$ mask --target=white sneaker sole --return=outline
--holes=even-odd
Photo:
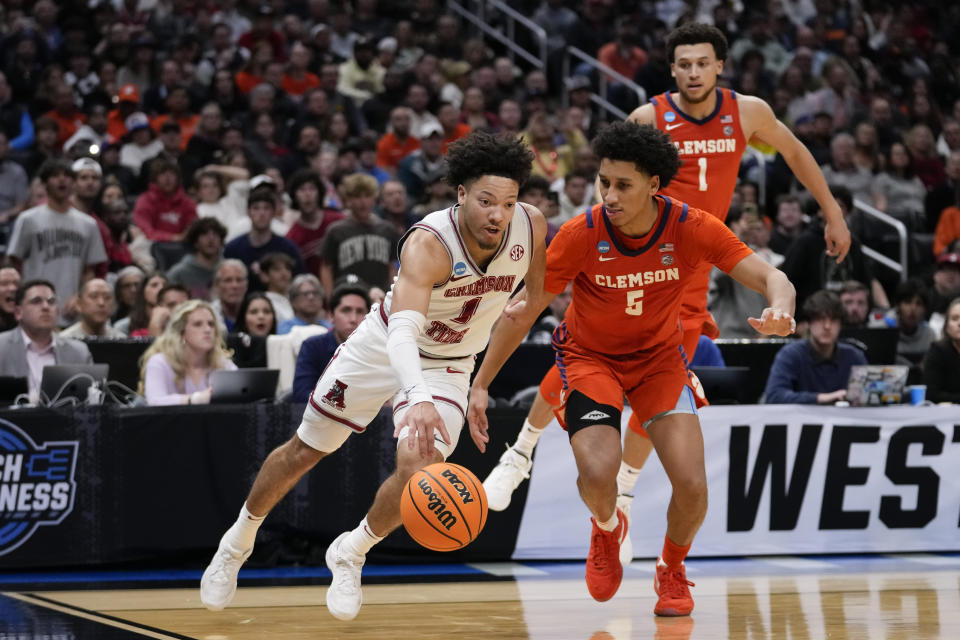
[[[362,590],[360,594],[360,602],[356,611],[347,611],[339,610],[331,602],[331,588],[328,588],[325,599],[328,610],[331,615],[339,620],[348,621],[352,620],[357,616],[362,605]],[[328,569],[333,573],[336,562],[335,549],[338,548],[342,539],[349,535],[349,532],[344,532],[332,542],[326,551],[325,556],[325,561]]]

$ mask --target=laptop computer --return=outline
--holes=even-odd
[[[271,399],[275,397],[279,374],[279,369],[255,368],[245,368],[234,370],[218,370],[211,372],[210,378],[211,384],[211,404],[240,403]]]
[[[100,384],[101,390],[105,388],[110,366],[106,364],[63,364],[61,365],[50,365],[43,368],[40,387],[41,397],[41,404],[51,403],[70,397],[75,398],[81,402],[86,402],[88,395],[88,390],[94,380]]]
[[[875,406],[901,403],[904,398],[904,391],[909,371],[909,367],[905,365],[855,365],[851,369],[847,393],[847,399],[852,406]]]
[[[746,404],[755,403],[757,398],[749,398],[749,380],[750,368],[743,366],[720,367],[712,366],[698,366],[691,369],[699,380],[708,401],[713,405],[734,404]]]

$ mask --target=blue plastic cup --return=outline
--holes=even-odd
[[[915,406],[923,404],[925,400],[926,385],[911,385],[909,388],[909,400],[911,405]]]

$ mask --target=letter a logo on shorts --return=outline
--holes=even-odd
[[[338,380],[335,380],[334,384],[322,398],[323,402],[341,411],[345,409],[344,402],[344,396],[347,385]]]

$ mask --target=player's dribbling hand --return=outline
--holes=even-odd
[[[471,389],[467,416],[471,437],[481,453],[485,452],[487,442],[489,442],[488,429],[488,424],[485,411],[488,405],[488,391],[485,389],[475,387]]]
[[[432,402],[420,402],[409,408],[400,419],[396,421],[395,426],[394,437],[398,437],[403,427],[409,427],[407,438],[407,447],[412,450],[419,444],[421,458],[429,458],[433,456],[435,450],[434,443],[434,437],[437,431],[446,444],[451,444],[451,439],[444,423],[435,406]]]
[[[796,328],[796,323],[792,315],[776,308],[768,307],[763,310],[760,319],[749,317],[747,322],[758,332],[765,335],[771,335],[786,336],[792,334]]]
[[[850,232],[845,223],[835,223],[827,222],[824,231],[824,237],[827,247],[827,254],[831,256],[835,256],[838,264],[844,260],[849,250],[851,242]]]

